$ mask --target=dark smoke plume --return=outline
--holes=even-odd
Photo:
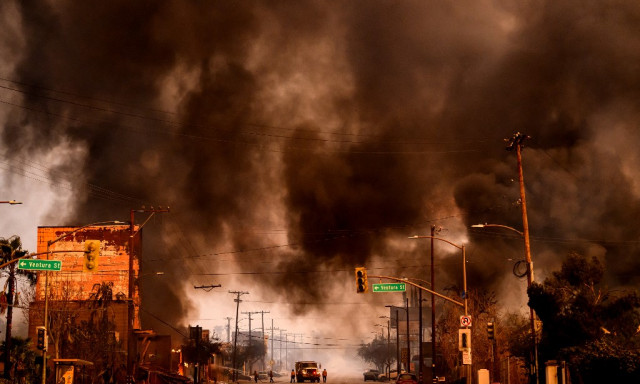
[[[270,261],[268,268],[279,272],[308,271],[292,279],[289,274],[259,275],[255,278],[267,289],[295,302],[306,296],[322,302],[320,283],[334,285],[315,270],[350,270],[375,258],[401,259],[403,265],[424,256],[411,242],[398,246],[408,235],[425,234],[443,218],[454,218],[447,235],[453,240],[465,239],[469,225],[487,221],[521,228],[515,155],[504,150],[503,140],[519,130],[531,136],[523,153],[536,273],[541,277],[573,249],[605,258],[611,281],[637,286],[639,231],[635,223],[639,213],[638,155],[640,103],[640,39],[638,3],[617,1],[591,2],[565,0],[541,2],[501,1],[378,1],[212,2],[152,1],[66,2],[16,1],[4,8],[16,7],[22,41],[14,48],[15,68],[2,73],[4,102],[19,95],[21,108],[10,108],[2,140],[15,159],[68,146],[77,150],[50,173],[73,181],[75,196],[73,210],[77,222],[106,219],[142,205],[171,205],[172,213],[160,218],[162,229],[144,229],[165,241],[145,244],[145,252],[169,266],[176,277],[229,271],[209,255],[234,250],[256,250],[236,259],[238,270],[246,270],[259,261]],[[503,273],[505,257],[521,258],[522,242],[499,233],[474,231],[469,234],[470,280],[477,286],[496,287],[511,275]],[[167,314],[175,323],[191,305],[176,283],[154,283],[155,307],[183,305]],[[454,282],[459,274],[459,258],[442,256],[439,272]],[[389,274],[402,272],[388,262]],[[304,312],[309,307],[293,306],[293,311]]]

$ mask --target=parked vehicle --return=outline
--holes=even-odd
[[[380,371],[371,369],[363,373],[364,379],[364,381],[372,380],[373,381],[378,381],[379,379]]]
[[[417,384],[418,378],[417,380],[417,375],[410,373],[402,373],[397,377],[396,384]]]
[[[296,382],[301,383],[307,381],[320,383],[320,371],[317,362],[313,361],[300,361],[295,363]]]
[[[385,373],[381,373],[378,378],[378,381],[383,381],[396,380],[398,375],[397,374],[397,370],[393,369],[392,371],[391,369],[388,375]],[[401,374],[407,372],[403,369],[401,369]]]

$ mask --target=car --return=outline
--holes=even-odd
[[[378,381],[378,376],[379,378],[380,372],[377,370],[371,369],[363,373],[364,379],[364,381],[372,380],[373,381]]]
[[[416,375],[411,373],[402,373],[397,377],[396,384],[418,384],[418,380]]]
[[[388,375],[385,373],[381,373],[378,378],[378,381],[384,381],[395,380],[397,377],[397,370],[393,369],[392,371],[391,369]],[[401,374],[407,372],[403,369],[401,369]]]

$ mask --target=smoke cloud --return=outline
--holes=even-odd
[[[2,29],[0,48],[13,58],[3,59],[0,96],[6,121],[1,134],[6,157],[16,163],[35,154],[50,155],[67,148],[46,173],[53,183],[67,183],[73,192],[72,221],[80,223],[121,218],[140,205],[171,205],[171,214],[158,214],[145,228],[145,269],[164,268],[175,278],[144,283],[153,294],[149,310],[175,324],[196,307],[178,281],[220,279],[262,290],[291,304],[291,313],[308,313],[327,305],[327,294],[351,285],[354,266],[368,265],[375,274],[409,275],[427,280],[426,244],[406,239],[407,235],[428,234],[432,224],[445,229],[439,235],[457,243],[468,242],[469,284],[494,290],[506,282],[518,283],[511,274],[512,261],[522,258],[522,240],[497,230],[469,230],[470,224],[493,223],[522,228],[515,154],[505,150],[504,140],[518,131],[531,135],[522,154],[536,278],[541,279],[572,249],[605,259],[611,283],[638,286],[639,198],[637,144],[640,140],[639,4],[621,1],[589,2],[571,0],[535,2],[485,0],[454,2],[411,1],[181,2],[72,2],[14,1],[0,8],[17,16]],[[440,287],[460,281],[460,260],[456,250],[440,246],[436,263]],[[63,224],[52,207],[50,225]]]

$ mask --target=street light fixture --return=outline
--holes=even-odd
[[[76,229],[47,242],[46,253],[46,259],[48,260],[51,253],[51,246],[61,240],[75,233],[83,230],[89,227],[99,225],[110,225],[125,224],[120,221],[103,221],[89,224],[82,226]],[[45,282],[44,293],[45,297],[44,320],[45,334],[48,334],[48,279],[49,271],[45,271]],[[46,384],[46,350],[43,350],[43,363],[42,380],[42,384]]]
[[[13,200],[8,200],[10,201],[0,201],[1,204],[8,204],[13,205],[22,204],[22,202]]]
[[[504,228],[513,231],[517,233],[521,236],[524,237],[524,233],[512,227],[504,225],[498,224],[489,224],[486,223],[482,224],[475,224],[470,226],[473,228],[478,228],[495,227]]]
[[[472,228],[479,228],[496,227],[506,229],[518,233],[523,239],[525,244],[524,248],[525,252],[525,258],[527,265],[526,276],[527,274],[527,288],[530,288],[534,280],[534,273],[528,238],[528,232],[521,231],[509,226],[498,224],[489,224],[486,223],[480,224],[471,225]],[[530,310],[530,319],[531,335],[534,349],[533,353],[534,367],[536,379],[536,382],[539,382],[539,375],[538,368],[539,370],[538,355],[538,345],[535,322],[535,314],[533,308],[529,306]]]

